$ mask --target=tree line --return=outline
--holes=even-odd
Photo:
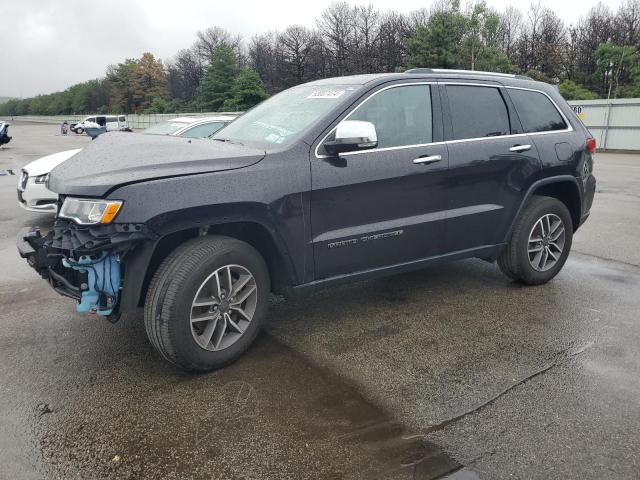
[[[588,99],[606,97],[640,97],[640,0],[627,0],[615,12],[601,2],[593,7],[574,25],[568,25],[552,10],[534,2],[525,12],[510,6],[501,12],[489,7],[481,0],[461,6],[460,0],[438,0],[430,7],[405,14],[394,11],[382,11],[370,5],[352,6],[345,2],[333,3],[320,14],[312,28],[294,24],[284,30],[261,33],[247,40],[217,26],[198,32],[193,46],[178,51],[173,58],[163,62],[150,53],[108,67],[105,77],[75,85],[64,91],[25,99],[15,99],[0,105],[0,115],[43,114],[162,112],[240,110],[251,107],[270,95],[297,84],[326,77],[379,72],[396,72],[415,67],[454,68],[525,74],[533,78],[556,84],[566,99]]]

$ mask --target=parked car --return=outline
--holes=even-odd
[[[57,153],[40,158],[23,167],[18,185],[18,200],[20,205],[28,211],[39,212],[56,212],[58,195],[46,188],[45,182],[48,174],[55,167],[80,151],[76,149]],[[235,116],[213,116],[201,118],[180,117],[158,124],[143,131],[142,134],[168,135],[192,138],[204,138],[211,135],[235,119]],[[89,132],[91,127],[85,123]]]
[[[265,320],[270,292],[296,294],[320,287],[417,269],[437,262],[475,257],[494,262],[512,279],[532,286],[550,281],[561,270],[569,254],[573,236],[589,214],[595,190],[593,171],[595,141],[554,87],[522,76],[415,68],[404,73],[354,76],[321,80],[288,89],[268,99],[207,140],[193,140],[187,144],[179,138],[112,134],[109,142],[96,142],[50,172],[49,185],[61,195],[62,206],[52,231],[43,236],[37,228],[24,230],[18,240],[19,253],[61,294],[77,300],[77,311],[101,314],[115,322],[119,313],[144,306],[144,321],[149,339],[164,359],[186,370],[203,371],[221,367],[237,359],[252,343]]]
[[[48,177],[51,170],[55,167],[71,157],[81,151],[81,149],[74,149],[45,156],[31,162],[22,168],[19,178],[17,192],[19,205],[26,210],[34,212],[48,212],[55,213],[57,210],[58,195],[47,188],[46,183]]]
[[[226,115],[196,118],[190,117],[178,117],[156,124],[146,129],[141,133],[157,135],[168,135],[192,138],[202,138],[209,137],[228,124],[237,117]]]
[[[128,123],[125,115],[96,115],[94,116],[87,116],[80,122],[70,124],[70,130],[78,134],[82,134],[89,128],[97,129],[104,126],[105,131],[119,131],[128,129]]]
[[[9,133],[9,128],[10,124],[5,122],[0,122],[0,146],[6,144],[10,142],[12,138],[8,133]]]

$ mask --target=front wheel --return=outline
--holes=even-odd
[[[152,344],[165,359],[185,370],[202,372],[220,368],[234,361],[247,350],[257,335],[266,316],[270,286],[269,274],[264,260],[256,250],[246,243],[232,238],[217,236],[206,236],[192,240],[179,247],[166,258],[154,276],[148,291],[144,314],[147,333]]]
[[[559,273],[567,259],[572,244],[573,226],[571,215],[564,203],[552,197],[534,196],[516,221],[510,240],[505,248],[498,258],[498,264],[503,273],[515,280],[532,285],[545,284]]]

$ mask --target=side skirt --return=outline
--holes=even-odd
[[[470,249],[453,252],[442,255],[434,256],[398,264],[329,277],[289,288],[284,295],[297,296],[312,293],[313,291],[330,287],[337,285],[359,281],[412,271],[419,270],[429,266],[452,261],[470,258],[479,258],[490,261],[495,261],[495,260],[505,244],[483,246]]]

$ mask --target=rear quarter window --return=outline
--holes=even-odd
[[[567,125],[561,114],[549,98],[544,93],[528,90],[524,90],[509,88],[509,95],[512,100],[523,127],[525,133],[529,133],[562,130],[566,130]]]

